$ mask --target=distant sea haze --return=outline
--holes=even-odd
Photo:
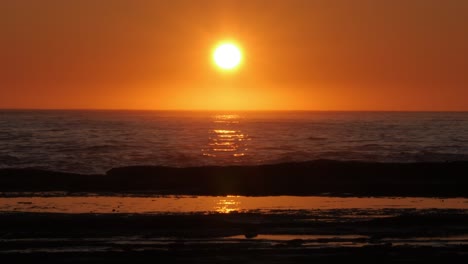
[[[159,165],[180,167],[214,165],[250,165],[313,160],[320,159],[373,161],[378,162],[420,162],[468,160],[468,113],[458,112],[307,112],[300,111],[286,112],[199,112],[177,111],[64,111],[2,110],[0,114],[0,168],[21,168],[26,167],[87,174],[102,173],[112,168],[130,165]]]

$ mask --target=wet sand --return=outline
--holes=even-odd
[[[248,213],[210,214],[197,213],[185,214],[68,214],[46,213],[2,213],[0,219],[0,259],[7,261],[32,261],[44,258],[50,263],[74,262],[83,263],[91,261],[103,263],[141,263],[151,261],[167,261],[179,263],[245,263],[298,263],[340,261],[356,261],[369,263],[377,261],[387,263],[436,263],[449,261],[466,262],[468,258],[468,215],[466,210],[443,210],[389,209],[378,212],[366,210],[340,209],[334,210],[318,210],[314,212],[294,211],[281,214]]]

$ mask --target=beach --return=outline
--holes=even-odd
[[[466,194],[468,164],[464,162],[403,164],[321,161],[254,166],[173,168],[169,167],[126,167],[109,170],[105,175],[84,175],[28,169],[0,169],[0,250],[0,258],[9,261],[34,261],[39,258],[47,258],[50,263],[121,262],[143,263],[153,260],[181,263],[231,263],[240,261],[247,263],[298,263],[340,261],[356,261],[371,263],[384,258],[383,263],[437,263],[447,260],[461,262],[468,260],[468,198]]]
[[[189,262],[198,263],[231,263],[239,261],[250,263],[269,263],[273,262],[294,263],[341,261],[358,261],[369,263],[384,258],[383,263],[438,263],[448,261],[463,262],[467,260],[468,238],[468,216],[465,210],[439,210],[435,209],[419,210],[410,209],[364,210],[335,210],[298,211],[286,211],[267,214],[251,212],[226,214],[222,213],[150,214],[95,213],[75,214],[45,213],[2,213],[0,220],[0,259],[7,261],[36,261],[43,258],[52,263],[72,262],[77,263],[97,262],[106,263],[164,261],[179,263]]]

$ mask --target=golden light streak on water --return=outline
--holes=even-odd
[[[257,212],[268,212],[272,210],[305,210],[356,209],[376,210],[387,209],[403,209],[407,208],[414,209],[468,209],[468,198],[444,198],[402,197],[387,198],[357,197],[330,197],[310,196],[306,197],[292,196],[273,196],[261,197],[227,196],[218,197],[204,196],[174,196],[152,197],[113,197],[99,196],[77,197],[41,197],[27,196],[29,197],[1,198],[0,212],[42,212],[65,213],[159,213],[170,212],[174,213],[189,212],[221,213],[242,212],[253,210]]]
[[[248,149],[246,141],[250,140],[249,136],[242,132],[240,128],[241,117],[239,115],[227,114],[222,115],[214,115],[212,119],[213,129],[208,131],[208,142],[205,148],[202,149],[202,155],[211,158],[216,159],[222,163],[232,163],[245,157]]]
[[[239,211],[240,209],[241,202],[237,200],[233,199],[229,199],[229,197],[226,197],[226,199],[219,199],[219,200],[213,210],[219,213],[229,213],[235,211]]]

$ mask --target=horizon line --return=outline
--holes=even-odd
[[[0,106],[0,111],[149,111],[172,112],[217,112],[224,111],[231,112],[235,111],[240,112],[461,112],[468,112],[468,108],[467,110],[369,110],[365,109],[361,110],[327,110],[305,109],[240,109],[150,109],[142,108],[144,109],[130,108],[1,108]]]

